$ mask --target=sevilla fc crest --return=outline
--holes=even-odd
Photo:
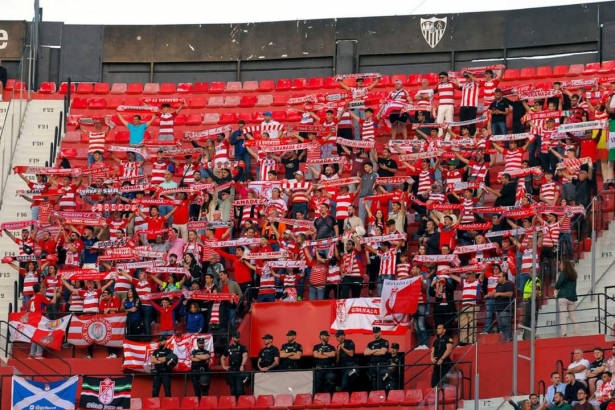
[[[99,393],[98,397],[101,404],[107,405],[113,402],[114,398],[114,390],[115,382],[107,378],[100,382],[99,389]]]
[[[435,48],[442,38],[446,29],[447,23],[447,17],[441,18],[431,17],[433,18],[427,19],[421,18],[421,30],[424,38],[431,48]]]

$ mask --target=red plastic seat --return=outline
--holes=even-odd
[[[276,91],[287,91],[291,89],[291,85],[292,83],[290,79],[278,79],[276,85]]]
[[[234,93],[241,92],[242,90],[242,83],[240,82],[228,82],[226,85],[226,92],[229,93]]]
[[[127,84],[125,83],[113,83],[111,87],[110,94],[117,95],[121,95],[126,94],[127,90]]]
[[[312,395],[309,393],[300,393],[295,396],[294,404],[291,406],[289,406],[289,409],[296,410],[301,410],[312,404]]]
[[[506,69],[504,74],[502,78],[502,81],[514,81],[518,79],[520,74],[519,69]]]
[[[187,120],[187,116],[184,114],[180,114],[176,116],[174,122],[175,125],[180,126],[185,125]],[[159,125],[159,119],[156,119],[153,124],[155,125]]]
[[[242,96],[239,103],[238,107],[253,107],[256,105],[257,101],[257,96],[251,95],[249,96]]]
[[[124,105],[129,106],[140,106],[141,104],[141,102],[139,98],[133,98],[135,97],[130,98],[130,97],[124,99]]]
[[[273,100],[271,104],[273,106],[284,106],[286,105],[289,98],[289,96],[287,95],[282,95],[276,94],[275,96],[274,94]]]
[[[129,83],[127,89],[126,94],[134,95],[143,93],[143,84],[139,83]]]
[[[519,77],[519,80],[527,80],[534,79],[536,76],[536,69],[533,67],[527,67],[521,69]]]
[[[256,401],[255,405],[251,407],[256,410],[269,410],[270,407],[274,406],[275,401],[273,395],[259,395],[256,400]]]
[[[272,80],[262,80],[259,84],[259,86],[257,90],[259,92],[269,92],[273,91],[274,87],[274,81]]]
[[[407,76],[404,74],[396,74],[391,76],[391,84],[393,84],[396,82],[395,81],[399,80],[401,81],[403,85],[417,85],[415,84],[410,84],[409,81],[408,76]]]
[[[99,95],[105,95],[109,94],[110,90],[110,85],[107,83],[95,83],[93,89],[93,93]]]
[[[252,113],[239,113],[238,117],[238,121],[244,120],[243,121],[247,124],[256,123],[256,122]]]
[[[13,87],[13,91],[26,91],[27,89],[25,82],[15,80]]]
[[[142,409],[146,410],[147,409],[159,409],[160,407],[160,400],[157,396],[156,398],[143,398],[142,401]]]
[[[131,398],[130,407],[131,410],[141,410],[142,408],[142,400],[139,398]]]
[[[218,122],[220,118],[220,114],[218,113],[205,113],[203,117],[203,124],[206,125],[211,125],[218,124]]]
[[[292,89],[293,90],[304,90],[307,85],[307,79],[305,78],[296,78],[293,80]]]
[[[396,404],[398,405],[405,400],[405,391],[403,390],[390,390],[386,399],[386,403]]]
[[[183,397],[180,405],[181,409],[197,409],[199,406],[199,401],[198,397]]]
[[[189,104],[189,107],[195,109],[200,109],[205,107],[207,102],[206,98],[202,97],[196,97],[192,98]]]
[[[67,131],[62,141],[63,144],[67,144],[78,143],[82,142],[82,135],[84,134],[79,131]],[[87,136],[85,136],[85,138],[87,141]]]
[[[583,73],[583,72],[585,68],[583,64],[571,64],[568,73],[565,75],[568,77],[573,77],[578,76]]]
[[[203,396],[201,399],[200,403],[198,408],[203,409],[213,409],[218,407],[218,397],[216,396]]]
[[[600,69],[601,67],[599,62],[593,62],[595,63],[590,63],[586,64],[585,68],[582,73],[584,75],[589,75],[597,73]]]
[[[199,125],[201,124],[203,119],[201,114],[187,114],[186,117],[185,125],[193,126],[194,125]]]
[[[102,98],[92,98],[89,100],[88,107],[91,109],[105,109],[107,104],[106,99]]]
[[[236,407],[239,408],[252,408],[255,404],[256,401],[254,395],[240,395],[238,399]]]
[[[62,82],[60,86],[59,93],[62,94],[67,94],[68,92],[68,83],[66,82]],[[71,93],[75,93],[76,89],[76,87],[75,83],[71,83]],[[5,89],[7,92],[8,83],[7,81],[7,88],[6,86]]]
[[[87,108],[87,99],[85,98],[78,97],[73,99],[71,106],[74,109],[83,109]]]
[[[79,94],[91,94],[93,91],[93,83],[89,83],[85,82],[84,83],[80,83],[77,85],[77,89],[76,93]]]
[[[56,84],[53,82],[43,82],[40,87],[38,91],[39,93],[44,94],[54,94],[56,91]]]
[[[160,85],[159,92],[157,93],[162,94],[166,94],[164,95],[172,94],[176,92],[176,88],[174,83],[163,83],[161,84]]]
[[[386,401],[386,392],[383,390],[370,391],[367,402],[363,405],[365,406],[370,407],[378,407],[383,403]]]
[[[218,96],[214,96],[216,97],[210,97],[208,101],[207,106],[209,108],[216,108],[221,107],[224,102],[224,97]]]
[[[116,143],[121,144],[125,144],[129,142],[130,140],[129,132],[124,130],[120,131],[116,131],[115,136],[114,138]]]
[[[239,96],[235,95],[233,96],[227,96],[224,98],[224,102],[222,106],[222,107],[229,108],[233,108],[238,106],[240,102],[241,98]]]
[[[313,398],[312,404],[305,406],[309,409],[322,409],[329,405],[331,401],[331,395],[328,393],[316,393]]]
[[[439,74],[437,73],[426,73],[423,77],[428,80],[429,85],[434,85],[438,83],[439,79]]]
[[[405,390],[405,395],[404,399],[401,403],[402,406],[417,406],[422,402],[423,398],[422,390],[418,389],[411,389],[409,390]]]
[[[391,79],[389,75],[383,75],[381,79],[379,81],[376,86],[376,88],[381,88],[393,86],[392,85]]]
[[[219,399],[217,408],[222,409],[230,409],[236,407],[237,402],[235,396],[221,396]]]
[[[218,122],[218,123],[223,125],[234,124],[237,122],[237,115],[234,113],[222,113]]]
[[[188,93],[192,93],[193,91],[193,84],[191,83],[178,83],[176,91],[177,93],[181,93],[183,94]]]
[[[286,409],[293,405],[293,398],[292,394],[278,394],[275,398],[275,403],[272,409],[279,410]]]
[[[324,84],[323,79],[320,77],[313,77],[309,79],[307,84],[305,88],[308,89],[316,89],[323,88]]]
[[[180,404],[180,399],[177,397],[165,397],[164,399],[163,397],[161,404],[160,409],[169,410],[175,410],[179,408]]]
[[[207,82],[197,82],[194,84],[194,88],[193,92],[196,93],[208,93],[210,88],[209,83]]]
[[[537,68],[535,79],[542,79],[551,77],[553,74],[551,66],[541,66]]]
[[[565,76],[568,72],[568,66],[564,65],[558,65],[560,66],[555,66],[553,69],[553,76],[556,77],[560,77]]]
[[[254,104],[258,107],[268,107],[272,105],[274,97],[272,95],[266,94],[264,95],[258,95],[256,104]]]
[[[281,122],[285,121],[287,118],[287,116],[286,111],[274,111],[273,110],[272,115],[273,120]]]
[[[297,122],[301,121],[302,117],[302,114],[298,112],[295,111],[291,111],[286,114],[286,121],[291,122]]]
[[[157,83],[146,83],[144,86],[143,90],[143,94],[150,95],[154,95],[159,93],[160,89],[160,85]]]
[[[344,408],[349,401],[349,393],[347,392],[335,392],[332,397],[331,402],[330,404],[325,407],[329,408]]]
[[[536,89],[540,89],[546,91],[551,89],[552,87],[552,83],[550,82],[542,82],[534,85],[534,86]]]
[[[4,87],[4,91],[12,91],[14,88],[16,81],[15,79],[8,79]]]
[[[213,94],[220,94],[225,92],[225,86],[226,86],[224,82],[212,82],[210,87],[209,92]]]
[[[615,69],[615,60],[610,60],[608,61],[603,61],[601,67],[598,71],[600,73],[610,73],[614,71]]]
[[[366,402],[367,404],[368,396],[367,392],[352,392],[349,403],[348,402],[347,407],[362,407]]]
[[[243,92],[253,92],[257,91],[258,87],[258,81],[244,81],[243,86]]]

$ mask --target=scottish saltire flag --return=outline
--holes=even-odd
[[[12,410],[28,410],[32,409],[59,410],[74,410],[78,383],[78,376],[74,376],[67,379],[47,383],[29,380],[18,376],[13,376],[12,391]]]

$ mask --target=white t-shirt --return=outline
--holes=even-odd
[[[586,367],[585,368],[582,372],[575,373],[575,380],[583,381],[587,380],[586,371],[590,366],[590,364],[589,360],[585,359],[581,359],[580,361],[574,362],[569,365],[568,370],[569,370],[576,367],[581,365]]]

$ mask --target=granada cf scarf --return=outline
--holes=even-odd
[[[148,106],[156,106],[164,104],[178,104],[186,105],[185,99],[184,98],[174,97],[167,97],[163,98],[143,98],[141,99],[141,103]]]
[[[286,125],[286,131],[291,132],[296,132],[300,133],[303,132],[307,133],[328,134],[334,134],[338,131],[336,126],[311,125],[304,125],[299,124],[299,125]]]

